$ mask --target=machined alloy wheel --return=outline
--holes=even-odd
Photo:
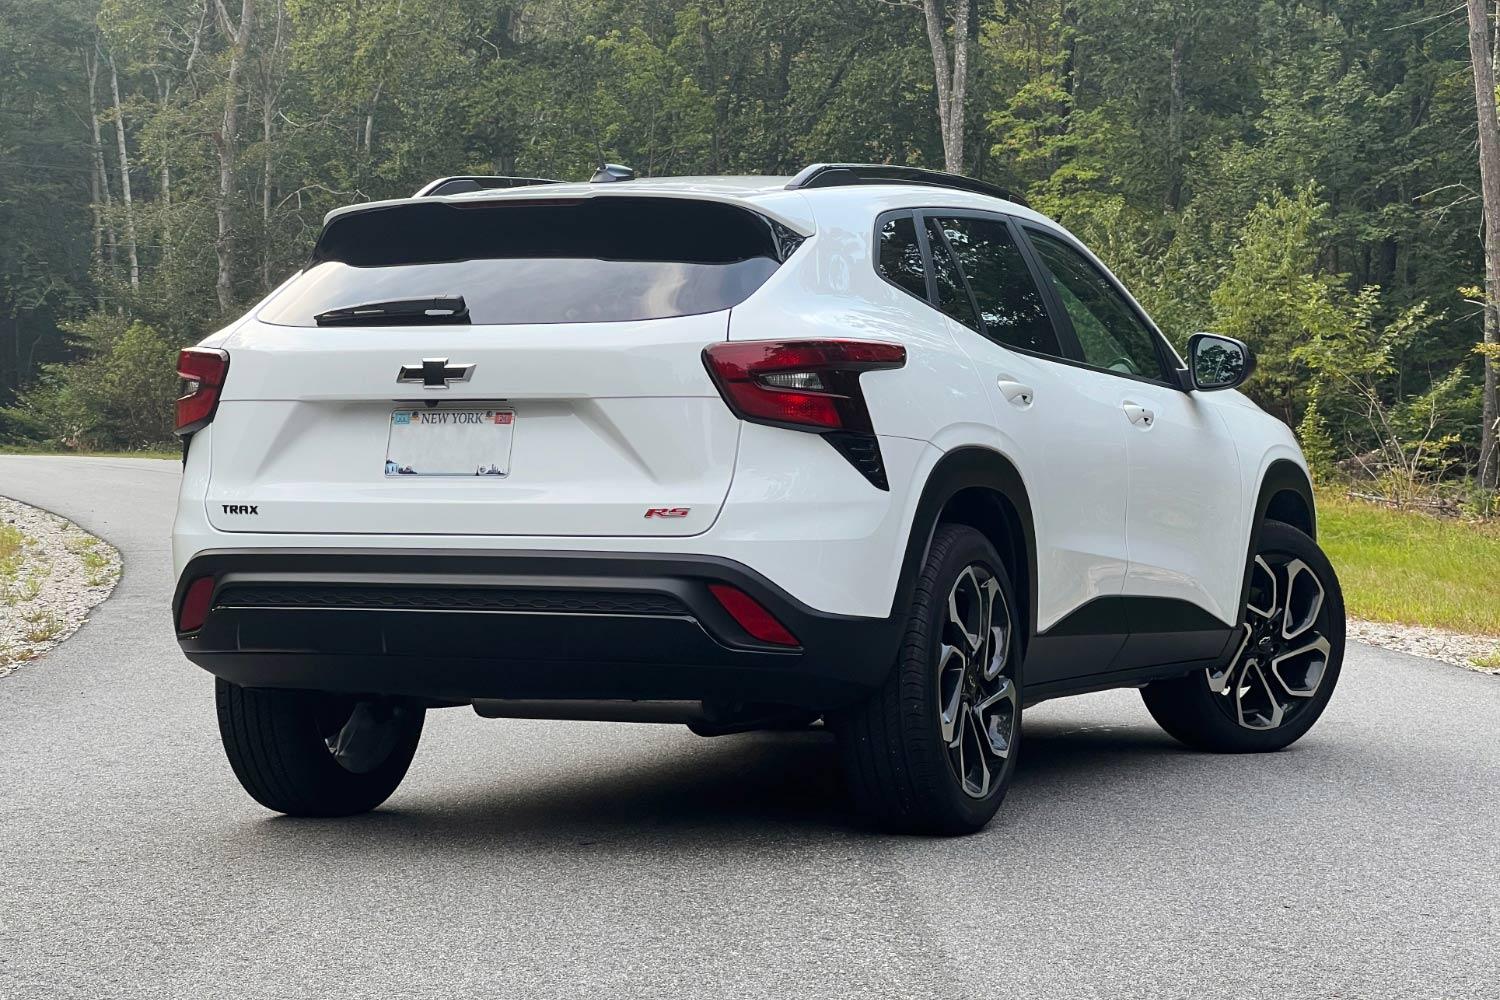
[[[997,579],[985,565],[974,563],[963,569],[949,591],[938,659],[938,713],[941,738],[947,749],[949,763],[965,794],[978,800],[987,797],[1013,746],[1019,718],[1019,703],[1016,686],[1008,671],[1012,630],[1010,610]]]
[[[1262,524],[1255,552],[1250,561],[1245,605],[1226,661],[1179,678],[1154,682],[1141,689],[1148,710],[1169,734],[1191,747],[1219,752],[1252,752],[1278,750],[1289,745],[1311,729],[1329,702],[1341,668],[1345,639],[1343,596],[1333,568],[1312,537],[1279,521]]]
[[[1209,690],[1221,696],[1238,725],[1251,730],[1274,730],[1291,720],[1317,696],[1332,652],[1327,633],[1327,590],[1304,560],[1284,553],[1257,554],[1251,572],[1251,585],[1238,648],[1226,666],[1206,671]]]
[[[974,527],[944,524],[936,530],[914,588],[905,631],[886,684],[863,702],[830,714],[828,721],[837,734],[852,797],[861,814],[886,830],[960,835],[980,830],[999,809],[1015,769],[1021,733],[1023,666],[1018,607],[1005,565],[993,544]]]

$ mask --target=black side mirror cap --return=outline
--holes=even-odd
[[[1252,349],[1240,340],[1210,333],[1196,333],[1187,342],[1188,370],[1193,388],[1199,391],[1215,391],[1236,388],[1243,384],[1253,375],[1256,365],[1256,358]]]

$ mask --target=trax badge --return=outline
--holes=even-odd
[[[227,515],[258,515],[258,505],[239,505],[223,504],[222,507],[223,513]]]

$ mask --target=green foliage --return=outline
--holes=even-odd
[[[175,365],[176,345],[154,328],[139,322],[128,323],[114,315],[95,313],[69,328],[78,341],[81,357],[68,364],[45,365],[37,385],[24,393],[13,411],[23,413],[29,438],[74,450],[130,450],[147,448],[170,441],[172,402],[178,392]]]
[[[1317,272],[1315,232],[1326,216],[1327,206],[1318,201],[1312,187],[1303,187],[1292,198],[1276,193],[1252,209],[1231,252],[1228,269],[1211,295],[1214,331],[1246,341],[1259,356],[1258,374],[1250,391],[1257,401],[1293,424],[1305,403],[1305,374],[1295,353],[1296,345],[1310,339],[1317,341],[1338,336],[1350,327],[1352,313],[1358,308],[1373,308],[1372,291],[1352,303],[1338,277]]]
[[[170,365],[150,374],[147,365],[220,326],[303,264],[326,211],[357,200],[404,196],[434,177],[467,171],[583,179],[602,158],[651,174],[790,173],[815,160],[941,164],[931,49],[916,4],[868,0],[262,0],[235,85],[236,134],[221,135],[229,85],[230,31],[241,4],[196,0],[0,0],[0,408],[0,441],[46,438],[103,448],[163,440]],[[1206,0],[1008,0],[975,5],[966,160],[976,174],[1018,190],[1093,246],[1179,347],[1198,329],[1238,335],[1257,348],[1261,368],[1246,390],[1267,409],[1299,427],[1312,459],[1330,475],[1393,438],[1427,441],[1428,476],[1463,474],[1476,455],[1479,317],[1463,290],[1482,281],[1473,126],[1473,96],[1463,24],[1444,0],[1217,2]],[[1392,428],[1380,427],[1333,372],[1365,366],[1380,341],[1380,370],[1363,369]],[[228,227],[230,308],[221,310],[216,291],[220,214]],[[126,209],[115,123],[124,126],[132,200]],[[220,204],[220,154],[234,162],[235,184]],[[141,272],[133,284],[127,266],[131,228]],[[1395,336],[1424,303],[1419,331]]]

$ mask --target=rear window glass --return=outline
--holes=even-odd
[[[788,229],[748,209],[697,200],[608,196],[588,199],[458,204],[418,202],[339,217],[320,236],[308,269],[261,310],[258,318],[273,325],[316,326],[320,313],[375,303],[461,296],[473,324],[518,324],[634,321],[715,312],[738,305],[764,283],[801,240]]]

